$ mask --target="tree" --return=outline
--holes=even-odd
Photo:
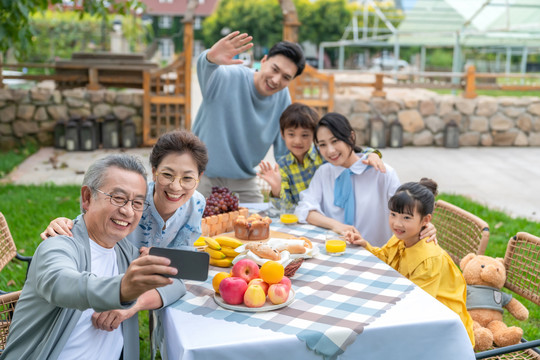
[[[241,0],[221,0],[215,12],[204,21],[203,30],[204,43],[208,47],[212,45],[229,31],[237,30],[248,33],[253,36],[255,44],[262,47],[269,47],[282,39],[282,16],[278,0],[253,0],[249,1]]]
[[[33,41],[34,31],[31,20],[31,15],[45,11],[51,6],[62,6],[63,0],[0,0],[0,43],[0,54],[6,53],[9,49],[13,49],[16,57],[20,58],[23,55],[28,53],[34,44]],[[101,18],[106,18],[107,14],[112,13],[125,14],[136,9],[141,6],[138,0],[110,0],[106,1],[100,0],[87,0],[81,1],[81,5],[76,7],[81,19],[86,14],[96,15]]]

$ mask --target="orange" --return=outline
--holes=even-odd
[[[226,272],[218,272],[214,277],[212,281],[212,285],[215,291],[215,292],[219,294],[219,286],[222,280],[226,278],[231,276],[230,273]]]
[[[266,261],[260,269],[260,276],[266,283],[271,284],[279,283],[282,279],[284,275],[284,269],[283,265],[277,262],[273,261]]]

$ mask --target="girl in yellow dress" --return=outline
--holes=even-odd
[[[438,245],[434,242],[426,242],[426,238],[420,239],[420,231],[431,221],[434,204],[434,198],[437,193],[437,185],[433,180],[424,178],[417,183],[411,182],[401,185],[390,199],[388,204],[390,212],[389,219],[389,224],[394,236],[381,248],[373,247],[359,234],[350,232],[345,235],[348,242],[362,246],[459,315],[467,331],[472,344],[474,347],[473,322],[466,308],[466,283],[460,271],[448,254]]]

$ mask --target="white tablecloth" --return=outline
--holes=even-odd
[[[457,360],[474,359],[474,354],[465,329],[457,315],[419,288],[415,288],[411,293],[366,328],[338,359],[412,359],[416,360],[420,359]],[[254,359],[258,360],[321,359],[302,342],[296,336],[252,327],[247,325],[190,314],[171,308],[166,308],[163,315],[164,341],[160,346],[163,359],[172,360],[223,360]]]
[[[347,359],[474,359],[474,354],[466,330],[457,315],[421,289],[413,285],[412,290],[405,293],[403,298],[383,312],[377,312],[366,324],[362,331],[338,358]],[[163,336],[159,342],[163,359],[175,360],[256,359],[254,360],[323,359],[294,334],[269,330],[248,325],[239,321],[224,320],[214,313],[210,316],[196,315],[191,312],[178,310],[174,304],[162,311]],[[278,224],[272,224],[279,230],[306,236],[319,241],[321,229],[311,226],[300,226],[280,228]],[[309,268],[314,266],[315,260],[307,260],[306,270],[298,271],[292,282],[295,287],[295,277],[298,278],[297,283],[309,278]],[[378,264],[371,264],[375,270],[366,270],[365,277],[370,278],[376,273],[381,273],[380,266],[393,270],[380,262],[372,255],[364,251]],[[349,253],[350,257],[364,258],[364,264],[369,264],[371,260],[365,259],[365,255]],[[408,288],[411,283],[403,277],[398,283],[405,281]],[[349,262],[353,260],[344,256],[342,261]],[[185,303],[181,307],[185,309],[190,307]],[[192,307],[193,312],[199,311],[197,307]],[[336,334],[336,339],[343,334]],[[203,293],[205,288],[199,288]],[[331,332],[327,337],[333,337]]]

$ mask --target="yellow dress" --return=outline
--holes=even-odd
[[[406,248],[404,242],[394,236],[381,248],[374,247],[368,244],[366,249],[424,290],[459,315],[466,329],[473,347],[474,345],[473,321],[466,309],[466,283],[461,272],[447,253],[439,246],[432,242],[426,242],[426,238],[421,240],[411,247]]]

